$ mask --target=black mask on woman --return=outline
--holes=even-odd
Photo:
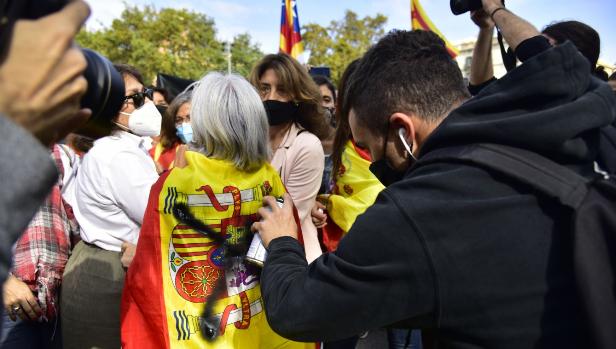
[[[268,121],[270,126],[274,126],[284,124],[295,120],[299,107],[298,103],[292,102],[282,102],[274,100],[267,100],[263,102],[265,109],[267,113]]]

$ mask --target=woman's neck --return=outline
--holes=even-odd
[[[272,126],[269,127],[269,135],[270,145],[273,151],[275,152],[284,140],[288,132],[292,125],[292,121],[284,124]]]

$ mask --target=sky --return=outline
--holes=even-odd
[[[215,20],[219,39],[228,40],[241,33],[249,33],[253,39],[265,53],[278,52],[281,0],[94,0],[86,0],[92,8],[92,14],[86,25],[88,29],[95,30],[109,26],[114,18],[118,18],[126,4],[139,6],[152,5],[158,8],[168,7],[188,9],[203,13]],[[616,63],[616,0],[507,0],[507,7],[540,29],[552,22],[564,20],[578,20],[590,25],[600,33],[602,43],[600,60],[613,65]],[[410,29],[410,0],[297,0],[300,24],[315,23],[326,26],[333,20],[341,20],[348,8],[362,17],[379,13],[386,15],[388,19],[385,30],[398,29]],[[475,37],[478,31],[477,27],[470,21],[468,14],[457,16],[451,14],[448,0],[420,0],[427,14],[447,39],[453,43]]]

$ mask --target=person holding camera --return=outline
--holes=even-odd
[[[349,122],[356,143],[369,149],[372,160],[371,171],[387,185],[371,208],[359,216],[334,253],[326,253],[308,265],[296,237],[290,198],[278,209],[271,198],[265,198],[272,211],[260,209],[262,220],[252,226],[260,232],[269,254],[260,279],[269,323],[280,334],[293,340],[334,340],[383,326],[421,329],[424,342],[448,348],[589,348],[591,328],[581,315],[581,296],[577,293],[571,249],[571,212],[557,201],[540,194],[524,183],[472,163],[457,160],[441,161],[434,157],[446,151],[469,151],[484,143],[527,150],[564,165],[581,174],[594,174],[599,129],[616,118],[616,102],[608,85],[592,78],[587,61],[570,42],[550,48],[529,59],[470,100],[457,64],[449,57],[443,41],[433,33],[422,31],[394,31],[385,36],[365,54],[351,80],[345,99],[350,107]],[[504,7],[500,0],[482,0],[483,9],[497,25],[514,52],[544,39],[533,26]]]
[[[96,140],[93,147],[84,158],[75,180],[73,209],[80,226],[81,241],[76,244],[65,268],[61,295],[62,325],[64,348],[85,348],[96,347],[107,348],[120,347],[120,303],[126,270],[133,259],[151,186],[158,178],[154,163],[144,145],[144,136],[157,136],[160,132],[162,118],[151,99],[151,90],[145,89],[140,73],[133,67],[126,65],[115,65],[116,70],[121,73],[126,89],[122,109],[113,120],[116,130],[109,136]]]
[[[11,261],[11,246],[24,230],[56,181],[58,174],[47,148],[89,119],[91,111],[80,107],[80,98],[86,92],[87,84],[82,74],[86,66],[85,57],[72,45],[73,39],[91,12],[84,1],[73,1],[58,12],[35,20],[15,20],[11,36],[5,36],[8,42],[0,69],[0,156],[3,164],[0,168],[0,176],[4,183],[0,188],[0,281],[4,283]]]

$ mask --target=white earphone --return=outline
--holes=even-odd
[[[403,128],[399,128],[398,133],[399,137],[401,140],[403,145],[412,158],[416,160],[416,159],[412,152],[411,147],[408,143],[405,137],[406,137],[407,134],[405,129]]]

